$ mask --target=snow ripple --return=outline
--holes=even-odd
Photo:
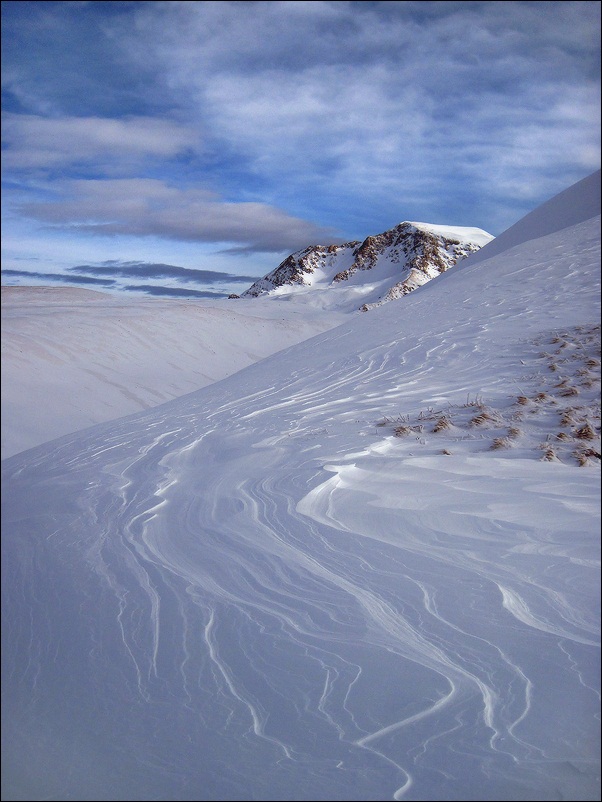
[[[507,397],[507,381],[499,367],[509,361],[501,348],[488,357],[473,321],[449,337],[407,337],[401,357],[391,336],[384,345],[335,360],[341,331],[323,335],[323,364],[294,367],[281,388],[282,364],[277,358],[246,384],[236,378],[135,417],[73,436],[4,462],[3,583],[6,756],[13,768],[6,799],[282,800],[595,799],[598,792],[599,697],[598,528],[598,474],[566,465],[484,455],[413,456],[369,423],[403,403],[415,410],[444,389],[444,377],[453,371],[460,393],[488,378],[488,392]]]

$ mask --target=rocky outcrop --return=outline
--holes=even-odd
[[[353,252],[362,244],[358,241],[341,245],[317,246],[310,246],[287,257],[278,267],[261,279],[256,282],[242,294],[242,297],[257,297],[284,285],[307,285],[309,277],[313,275],[318,271],[325,271],[332,267],[345,252]]]

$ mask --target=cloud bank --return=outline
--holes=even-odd
[[[23,204],[20,208],[21,213],[43,222],[95,234],[114,235],[155,236],[195,242],[236,243],[242,248],[268,252],[280,252],[289,248],[295,250],[314,242],[331,241],[334,235],[333,231],[302,221],[266,204],[248,202],[232,203],[224,202],[205,190],[176,188],[156,179],[79,180],[62,183],[60,195],[51,202],[46,200]]]
[[[249,275],[237,275],[216,271],[191,269],[173,265],[161,264],[153,264],[141,262],[128,262],[124,263],[113,262],[102,265],[80,265],[69,268],[69,272],[106,276],[132,277],[150,279],[173,279],[187,283],[206,283],[227,282],[246,283],[254,281],[257,277]]]
[[[110,170],[115,168],[115,161],[119,162],[122,169],[146,158],[170,158],[198,147],[199,135],[193,130],[169,121],[150,117],[136,117],[121,119],[95,117],[63,117],[59,119],[46,118],[36,115],[7,113],[2,120],[3,129],[2,134],[6,150],[3,160],[5,169],[36,169],[48,171],[54,168],[80,164],[93,164],[98,169]]]
[[[94,285],[110,290],[121,290],[129,292],[143,292],[150,295],[169,297],[223,298],[232,293],[236,285],[248,286],[256,280],[257,276],[232,274],[219,271],[189,269],[175,265],[138,262],[125,262],[111,261],[100,265],[78,265],[67,269],[66,273],[57,273],[28,270],[3,269],[3,276],[7,282],[26,285],[37,284],[54,284]],[[139,282],[158,282],[134,284],[124,282],[123,279],[135,279]]]

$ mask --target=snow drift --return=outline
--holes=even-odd
[[[3,461],[3,566],[4,799],[323,800],[599,799],[599,367],[599,217],[588,199],[578,220],[537,233],[484,260],[480,253],[403,299],[384,306],[274,355],[199,391],[138,414],[61,438]],[[567,220],[563,194],[547,205],[548,220]]]

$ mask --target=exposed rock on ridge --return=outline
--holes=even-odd
[[[366,310],[403,296],[450,268],[462,259],[477,251],[494,237],[479,229],[439,226],[420,223],[404,222],[392,229],[377,235],[367,237],[363,242],[355,241],[340,245],[312,246],[288,256],[277,268],[255,283],[243,293],[243,297],[255,297],[269,293],[281,295],[301,291],[335,289],[344,286],[353,287],[354,307]],[[357,300],[365,300],[358,307]]]
[[[311,246],[290,255],[274,270],[253,284],[249,289],[244,292],[242,297],[255,297],[269,292],[284,285],[308,285],[312,283],[305,280],[307,275],[314,274],[316,270],[327,270],[337,264],[341,256],[350,253],[354,255],[361,244],[358,240],[341,245],[333,245],[325,246],[319,245]]]

